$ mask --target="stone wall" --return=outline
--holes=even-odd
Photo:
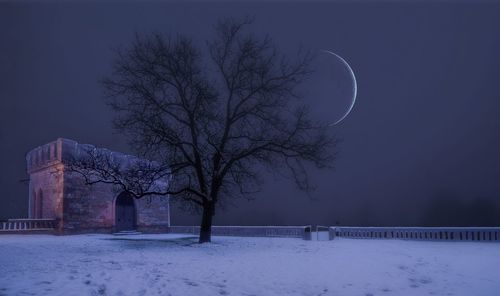
[[[292,237],[297,238],[310,239],[311,226],[212,226],[211,230],[213,236],[230,236],[253,237]],[[180,233],[199,234],[200,228],[199,226],[172,226],[168,229],[170,233]]]
[[[78,232],[83,229],[90,229],[97,232],[112,232],[114,225],[114,199],[116,194],[111,185],[103,184],[86,185],[82,177],[70,172],[65,172],[64,181],[64,207],[63,228],[64,232]]]
[[[170,214],[169,201],[168,197],[160,196],[152,196],[150,197],[145,197],[136,201],[137,217],[136,221],[139,228],[150,227],[155,228],[164,228],[166,231],[170,225]]]
[[[35,148],[26,155],[27,167],[27,171],[30,176],[29,191],[29,197],[28,218],[35,218],[53,219],[60,221],[63,215],[63,166],[60,161],[61,153],[60,143],[56,141],[51,143]],[[39,210],[35,208],[36,199],[41,199],[41,217],[36,217],[36,212]]]

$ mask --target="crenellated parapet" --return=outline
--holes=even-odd
[[[28,174],[53,166],[57,164],[64,163],[81,153],[82,150],[88,148],[89,146],[93,147],[95,146],[84,144],[80,144],[77,142],[69,139],[59,138],[58,139],[33,149],[27,153],[26,157]]]
[[[139,161],[140,162],[148,162],[147,160],[141,159],[135,156],[129,155],[104,148],[99,148],[93,145],[87,144],[81,144],[73,140],[63,138],[59,138],[56,140],[35,148],[28,152],[26,156],[28,174],[59,164],[65,164],[81,157],[85,157],[89,151],[95,150],[104,155],[108,155],[112,158],[114,162],[119,163],[124,165]]]
[[[75,142],[73,141],[59,138],[55,141],[46,144],[35,148],[28,152],[26,156],[27,168],[28,175],[36,171],[52,166],[61,162],[62,156],[62,148],[63,142],[68,141]]]

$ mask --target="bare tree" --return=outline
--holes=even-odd
[[[258,190],[262,182],[260,178],[262,167],[291,177],[302,191],[311,189],[306,168],[309,163],[320,169],[329,167],[333,160],[334,139],[327,134],[327,124],[311,120],[306,107],[301,103],[297,88],[310,72],[311,53],[299,51],[293,60],[278,52],[269,37],[259,38],[244,31],[251,22],[226,19],[215,25],[216,35],[212,41],[206,43],[205,54],[189,39],[182,36],[168,38],[158,34],[137,37],[130,47],[118,51],[111,75],[103,81],[110,105],[117,115],[114,122],[117,130],[129,136],[131,145],[141,157],[154,160],[153,164],[131,165],[126,169],[113,166],[108,159],[95,153],[75,164],[74,168],[87,177],[87,183],[105,182],[117,184],[138,198],[150,195],[170,195],[202,210],[201,228],[199,242],[210,242],[212,220],[216,206],[227,200],[240,196],[247,197]],[[168,176],[172,179],[168,187],[154,186],[155,182]]]

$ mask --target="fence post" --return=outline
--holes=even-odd
[[[310,240],[312,239],[311,226],[307,226],[304,228],[303,239],[306,240]]]

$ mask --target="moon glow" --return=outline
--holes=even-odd
[[[357,83],[356,78],[354,72],[351,67],[344,58],[343,58],[337,54],[331,51],[325,50],[322,51],[325,53],[327,53],[332,55],[342,62],[348,70],[352,80],[352,98],[349,107],[342,117],[330,125],[331,126],[337,125],[339,123],[345,119],[349,114],[353,108],[356,100],[357,94]]]

